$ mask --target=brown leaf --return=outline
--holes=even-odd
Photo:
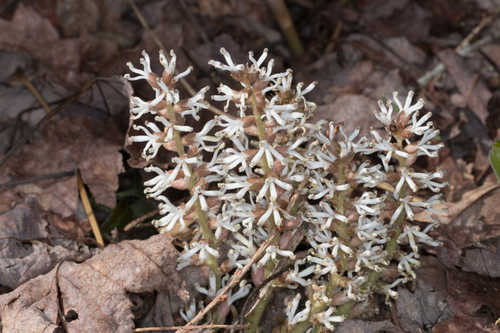
[[[226,15],[231,13],[232,11],[230,4],[224,2],[219,0],[198,0],[198,5],[200,10],[200,14],[211,18],[215,18]]]
[[[60,261],[69,259],[76,260],[82,260],[89,257],[90,253],[88,248],[70,240],[61,241],[51,239],[48,223],[42,216],[40,208],[34,203],[30,205],[20,204],[14,208],[0,215],[0,285],[6,286],[13,289],[32,278],[48,272]]]
[[[422,266],[417,272],[416,289],[412,292],[402,288],[398,289],[399,296],[396,301],[400,325],[408,331],[415,332],[423,330],[425,327],[434,326],[433,332],[463,332],[468,330],[458,330],[456,324],[462,320],[467,320],[470,326],[466,326],[470,332],[487,332],[493,325],[494,320],[498,317],[500,311],[498,294],[500,293],[500,281],[471,273],[467,273],[456,269],[455,267],[448,269],[435,258],[430,256],[422,257]]]
[[[82,263],[64,262],[47,274],[33,279],[10,293],[0,296],[0,311],[4,331],[13,332],[54,332],[56,328],[64,327],[67,332],[130,332],[135,325],[129,293],[140,293],[156,291],[169,291],[185,300],[188,296],[176,271],[176,259],[177,253],[166,233],[143,241],[126,241],[109,246],[96,256]],[[77,320],[66,320],[61,318],[72,310],[73,317],[77,314]]]
[[[395,302],[399,324],[407,331],[412,332],[417,332],[425,327],[433,325],[443,318],[447,318],[454,314],[447,304],[447,296],[445,279],[446,275],[444,266],[434,257],[426,256],[421,259],[422,267],[416,271],[417,275],[416,286],[415,290],[411,292],[407,289],[402,287],[398,289],[398,297]]]
[[[489,276],[495,278],[500,278],[500,238],[498,238],[487,248],[481,248],[467,249],[461,265],[463,270],[469,272],[474,272],[485,276]]]
[[[30,65],[31,59],[27,54],[20,52],[0,52],[0,67],[3,69],[0,73],[0,81],[4,82],[12,76],[19,70],[23,70]]]
[[[351,320],[346,320],[337,327],[336,326],[335,332],[340,333],[375,333],[383,331],[384,332],[397,332],[396,328],[391,322],[387,320],[373,322],[375,321]]]
[[[412,44],[404,37],[391,37],[393,38],[388,38],[384,40],[385,44],[393,50],[397,54],[403,59],[410,63],[421,64],[425,62],[426,57],[425,52],[421,49]]]
[[[476,201],[480,200],[483,196],[495,190],[500,187],[500,185],[495,183],[486,183],[479,187],[464,193],[461,199],[457,202],[446,202],[435,205],[434,208],[441,211],[438,215],[439,222],[446,225],[455,224],[455,219],[459,217],[466,209],[473,205]],[[415,214],[414,218],[416,221],[429,223],[433,221],[424,213],[426,212],[423,212]]]
[[[174,319],[172,313],[172,299],[167,292],[159,292],[156,296],[155,302],[151,309],[141,321],[138,326],[143,327],[173,326],[175,324]]]
[[[97,202],[112,207],[116,204],[115,192],[118,187],[118,175],[122,170],[122,160],[120,150],[123,136],[111,120],[95,116],[91,119],[92,114],[87,110],[79,110],[83,112],[64,118],[54,118],[42,129],[39,137],[30,144],[24,145],[19,152],[10,158],[3,167],[5,172],[0,175],[0,183],[6,183],[11,181],[68,171],[80,168],[83,180],[89,187]],[[65,217],[74,214],[77,206],[78,200],[76,184],[74,179],[65,180],[60,183],[51,179],[34,183],[29,186],[24,185],[13,188],[18,198],[12,196],[12,187],[0,192],[0,196],[4,205],[8,206],[18,200],[22,201],[27,194],[34,194],[38,197],[40,205],[46,209]],[[69,106],[73,111],[78,112],[76,107]]]
[[[448,299],[451,306],[453,306],[456,313],[471,316],[477,316],[483,306],[487,306],[496,320],[500,314],[500,298],[497,296],[500,295],[500,280],[482,276],[478,274],[465,272],[456,270],[450,270],[447,275],[446,281],[447,291],[449,295]],[[495,319],[489,318],[493,321]]]
[[[319,106],[314,115],[313,121],[316,121],[320,119],[332,120],[338,122],[344,122],[344,130],[348,136],[356,127],[360,127],[362,133],[367,133],[370,127],[376,125],[376,119],[373,114],[369,111],[375,108],[376,103],[362,95],[347,94],[338,98],[334,103],[326,105]]]
[[[500,67],[500,44],[492,44],[494,43],[483,46],[481,49],[494,63],[497,67]]]
[[[411,1],[392,0],[390,1],[368,1],[363,17],[363,21],[366,31],[376,31],[378,36],[404,36],[413,42],[423,40],[428,37],[431,28],[430,19],[430,13],[419,5],[417,2]]]
[[[435,326],[432,331],[434,333],[460,333],[464,332],[491,333],[498,332],[496,325],[489,323],[487,319],[482,317],[456,316],[455,317],[442,321]]]
[[[488,88],[477,75],[470,72],[462,58],[454,51],[449,48],[438,53],[438,56],[445,66],[447,70],[453,78],[462,95],[466,98],[467,104],[474,113],[480,118],[483,123],[486,123],[486,119],[488,115],[487,107],[488,102],[492,95]]]
[[[59,74],[65,81],[74,83],[75,77],[79,72],[80,68],[80,47],[79,42],[75,39],[67,39],[61,40],[57,31],[48,20],[31,8],[20,4],[17,8],[11,21],[0,20],[0,47],[5,50],[14,51],[23,51],[28,52],[31,56],[54,69],[58,70]]]
[[[500,202],[500,190],[497,189],[492,191],[493,188],[498,188],[498,185],[490,185],[492,189],[484,186],[478,189],[466,193],[461,201],[456,204],[450,205],[448,212],[449,214],[449,224],[440,225],[439,231],[440,235],[445,239],[453,242],[458,249],[462,249],[496,237],[500,236],[500,207],[497,202]],[[483,197],[484,193],[488,193]],[[492,192],[487,191],[488,189]]]
[[[56,11],[58,23],[62,30],[65,37],[76,37],[83,33],[91,33],[97,31],[100,16],[99,7],[95,0],[80,1],[76,0],[65,0],[61,1],[58,1],[56,5]]]

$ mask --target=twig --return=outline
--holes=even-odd
[[[190,328],[191,326],[199,321],[211,310],[219,303],[225,299],[226,299],[226,293],[239,283],[241,279],[250,269],[253,264],[259,260],[266,250],[270,244],[274,241],[278,234],[274,234],[267,239],[259,248],[255,253],[251,259],[242,269],[238,269],[234,274],[231,280],[221,292],[203,309],[188,323],[183,327],[179,329],[176,333],[181,333]]]
[[[491,15],[482,19],[478,25],[465,37],[461,43],[457,46],[456,51],[459,52],[469,46],[472,39],[480,33],[480,32],[484,27],[492,22],[495,15]]]
[[[334,32],[333,32],[326,48],[325,49],[324,54],[327,54],[332,52],[335,48],[340,37],[342,30],[343,24],[343,20],[338,20],[336,26]]]
[[[47,174],[39,176],[23,179],[10,181],[5,183],[0,184],[0,189],[4,189],[17,186],[20,185],[32,183],[43,180],[51,179],[55,179],[67,177],[75,175],[75,171],[71,170],[73,171],[67,171],[56,173]]]
[[[131,229],[137,225],[138,224],[153,216],[158,214],[160,210],[158,209],[156,209],[140,217],[135,219],[129,223],[124,227],[124,231],[127,231]]]
[[[492,22],[496,14],[487,17],[481,20],[479,24],[469,33],[455,49],[455,50],[460,56],[464,56],[482,46],[491,42],[494,39],[489,35],[479,40],[473,44],[470,44],[470,41],[487,25]],[[426,85],[433,78],[437,76],[442,73],[445,69],[445,65],[440,61],[433,69],[426,73],[417,80],[418,84],[422,87]]]
[[[88,217],[91,227],[97,242],[100,247],[104,247],[104,243],[97,221],[94,214],[86,191],[82,180],[79,171],[77,171],[77,177],[78,187],[80,194],[81,199],[86,213]]]
[[[290,48],[292,52],[296,57],[301,57],[304,53],[304,49],[299,37],[297,33],[289,12],[284,0],[268,0],[269,5],[273,11],[275,19],[277,20],[281,28],[281,29],[287,40]]]
[[[10,150],[6,152],[0,161],[0,167],[8,160],[8,158],[12,155],[19,149],[21,148],[23,144],[31,140],[31,139],[39,129],[43,127],[53,116],[65,108],[69,104],[78,98],[85,92],[94,84],[95,80],[88,80],[84,85],[80,90],[80,91],[69,97],[61,104],[56,108],[52,110],[43,117],[36,125],[32,131],[30,131],[28,136],[19,140]]]
[[[210,324],[206,324],[208,325],[194,325],[186,328],[187,327],[181,326],[172,326],[156,327],[142,328],[138,328],[134,329],[134,332],[150,332],[167,331],[171,331],[180,329],[184,328],[187,330],[202,329],[243,329],[248,328],[248,324],[238,325]]]
[[[50,108],[39,92],[27,78],[22,74],[17,74],[17,79],[27,87],[27,89],[31,92],[41,105],[46,112],[47,114],[51,113],[51,109]]]

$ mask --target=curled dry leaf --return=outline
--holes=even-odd
[[[4,332],[54,332],[59,328],[64,328],[66,332],[130,332],[134,327],[133,305],[127,294],[142,293],[156,291],[168,291],[187,301],[188,295],[175,268],[177,252],[171,243],[168,235],[162,234],[143,241],[126,241],[108,246],[101,253],[82,263],[62,262],[49,273],[31,280],[8,294],[0,295],[0,312]],[[63,319],[70,312],[75,320]]]
[[[454,220],[458,217],[468,208],[473,205],[476,201],[480,200],[483,196],[495,190],[500,187],[499,183],[498,184],[487,183],[482,186],[469,191],[464,193],[461,200],[452,203],[450,202],[437,204],[434,208],[440,211],[438,217],[440,222],[447,225],[454,223]],[[431,219],[424,213],[418,213],[414,217],[415,221],[431,223]]]

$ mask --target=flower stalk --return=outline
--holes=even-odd
[[[415,214],[422,211],[434,217],[434,206],[440,199],[439,192],[447,185],[438,181],[442,172],[417,169],[416,159],[436,157],[443,144],[435,142],[439,133],[430,121],[431,113],[420,116],[423,100],[413,101],[414,94],[410,92],[403,104],[395,92],[392,101],[380,102],[376,117],[383,127],[362,136],[358,129],[346,134],[341,124],[323,121],[312,123],[310,119],[317,106],[305,97],[318,83],[292,85],[292,71],[273,73],[273,59],[267,61],[267,49],[257,58],[250,51],[248,64],[236,64],[226,49],[220,49],[225,62],[212,60],[208,63],[217,69],[229,72],[239,89],[222,82],[212,100],[223,104],[225,113],[219,113],[205,123],[198,123],[201,131],[187,125],[200,120],[200,112],[210,112],[205,101],[206,87],[184,100],[176,87],[178,80],[191,73],[191,68],[175,75],[176,56],[172,50],[169,59],[160,52],[160,62],[165,69],[160,76],[152,72],[149,56],[144,52],[141,61],[143,70],[128,64],[135,76],[125,75],[128,80],[147,80],[156,96],[148,101],[132,95],[130,102],[131,122],[127,143],[143,145],[142,156],[149,164],[144,170],[156,174],[145,182],[147,196],[159,201],[160,218],[153,223],[158,229],[184,241],[185,246],[178,259],[177,270],[193,265],[209,267],[208,283],[196,286],[191,302],[179,313],[186,322],[197,321],[212,310],[215,302],[220,303],[217,312],[211,312],[210,320],[220,323],[227,322],[226,316],[238,308],[238,301],[246,297],[253,285],[265,285],[246,318],[249,333],[256,332],[275,291],[283,287],[295,290],[295,296],[284,301],[284,314],[287,320],[280,328],[294,333],[332,331],[337,324],[359,312],[359,307],[370,303],[375,293],[397,298],[396,287],[416,278],[420,247],[440,245],[428,234],[436,224],[420,225],[412,220]],[[189,191],[189,195],[172,203],[165,193],[170,188]],[[160,149],[176,154],[167,166],[157,161]]]

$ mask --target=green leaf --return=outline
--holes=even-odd
[[[500,141],[496,141],[496,142],[492,147],[490,151],[489,156],[490,163],[492,167],[495,172],[498,179],[500,182]]]

